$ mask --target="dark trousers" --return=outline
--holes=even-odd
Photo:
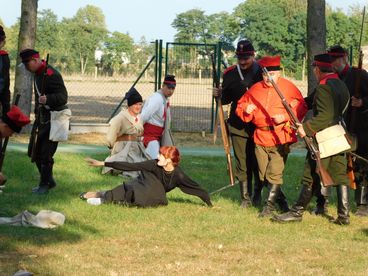
[[[124,184],[118,186],[111,190],[105,191],[102,197],[106,203],[125,204],[129,204],[127,205],[134,203],[134,191],[131,186]]]
[[[258,166],[257,161],[255,155],[255,145],[253,139],[250,137],[246,137],[231,133],[231,138],[234,151],[234,155],[236,163],[235,175],[239,182],[247,182],[248,191],[251,196],[253,190],[252,187],[252,181],[254,178],[254,186],[259,185],[260,181],[259,180]]]
[[[39,131],[36,144],[34,142],[36,138],[35,129],[35,127],[32,131],[29,144],[28,150],[28,154],[31,158],[34,152],[33,160],[36,164],[40,174],[40,181],[39,186],[56,186],[55,182],[53,178],[53,169],[54,159],[53,157],[56,151],[58,146],[58,142],[56,142],[49,140],[50,127],[50,123],[42,125],[39,129]]]

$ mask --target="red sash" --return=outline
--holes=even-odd
[[[161,139],[164,129],[163,127],[156,126],[149,123],[145,123],[144,126],[143,139],[143,143],[146,148],[148,144],[148,143],[155,140],[159,141]]]

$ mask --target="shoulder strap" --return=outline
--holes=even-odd
[[[244,77],[241,71],[239,64],[236,65],[238,72],[239,76],[242,81],[244,80]]]

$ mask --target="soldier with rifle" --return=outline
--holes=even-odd
[[[237,64],[229,67],[224,71],[222,86],[213,88],[213,96],[220,97],[222,104],[231,104],[229,119],[227,120],[235,157],[236,164],[235,175],[239,182],[241,197],[241,207],[246,208],[252,205],[259,205],[261,201],[261,195],[263,184],[259,180],[257,163],[254,152],[254,144],[253,139],[254,125],[251,123],[245,123],[236,115],[235,111],[239,100],[246,92],[246,91],[256,83],[262,80],[262,73],[261,68],[255,60],[255,50],[251,42],[247,40],[240,40],[237,45],[236,51],[236,55],[238,62]],[[287,203],[282,193],[277,201],[283,211],[288,209]],[[254,191],[252,191],[252,180],[254,176]]]
[[[60,111],[66,109],[68,95],[61,74],[54,68],[47,64],[47,60],[41,60],[39,53],[33,49],[26,49],[20,52],[21,59],[27,70],[34,74],[35,109],[36,118],[33,126],[28,150],[28,154],[31,158],[32,162],[35,162],[40,174],[40,179],[39,186],[34,188],[32,191],[38,194],[44,194],[57,185],[53,177],[53,169],[54,161],[53,157],[57,149],[58,143],[49,139],[51,124],[50,125],[51,111]]]
[[[312,187],[322,182],[325,186],[334,185],[337,189],[337,196],[338,204],[337,209],[338,217],[333,222],[340,225],[346,225],[350,223],[349,218],[349,209],[348,190],[349,180],[346,173],[347,162],[345,152],[339,152],[321,159],[318,151],[313,152],[309,151],[306,159],[299,197],[296,203],[289,212],[273,217],[272,220],[278,222],[288,222],[301,221],[303,214],[313,195],[313,189],[322,187]],[[314,74],[319,82],[315,90],[311,95],[313,98],[313,116],[302,124],[298,124],[297,131],[300,137],[305,139],[309,137],[314,138],[319,132],[339,123],[344,115],[350,99],[349,92],[345,84],[339,78],[337,74],[333,70],[331,57],[327,53],[316,55],[312,64]],[[327,180],[326,173],[326,169],[330,179]],[[319,174],[315,171],[317,166]],[[313,160],[312,152],[315,155]]]
[[[307,107],[302,95],[298,88],[292,83],[284,78],[280,77],[280,56],[266,56],[261,59],[257,63],[269,73],[263,73],[263,81],[257,83],[250,88],[242,97],[238,102],[236,113],[245,123],[252,122],[256,128],[254,133],[255,153],[259,169],[259,176],[261,181],[268,184],[269,188],[269,194],[262,211],[259,215],[261,217],[272,216],[275,209],[275,203],[281,191],[281,186],[283,183],[283,173],[288,155],[290,151],[289,146],[297,141],[295,131],[292,127],[291,119],[278,96],[277,92],[268,78],[270,74],[275,82],[285,94],[285,100],[290,103],[293,113],[301,120],[305,115],[307,111]]]
[[[223,79],[222,86],[213,88],[213,95],[220,98],[223,105],[231,104],[231,109],[229,117],[227,121],[232,142],[236,164],[235,175],[239,182],[241,198],[241,207],[246,208],[251,206],[252,186],[253,173],[255,176],[255,190],[257,190],[258,201],[261,194],[261,190],[259,181],[254,153],[254,144],[252,138],[254,128],[252,124],[245,124],[241,120],[235,113],[236,108],[238,101],[249,88],[255,83],[262,80],[261,70],[259,66],[255,61],[255,51],[251,42],[247,40],[242,40],[237,43],[236,56],[239,64],[228,67],[223,73]]]
[[[335,45],[328,49],[328,54],[332,57],[334,70],[337,72],[341,80],[345,83],[349,90],[351,98],[351,101],[347,113],[346,122],[348,130],[355,135],[357,139],[357,146],[356,153],[364,158],[368,158],[368,77],[368,73],[362,67],[362,53],[360,56],[360,60],[358,68],[350,66],[348,60],[348,52],[339,45]],[[368,164],[358,158],[353,164],[353,168],[356,186],[355,197],[357,208],[355,215],[360,216],[368,216],[368,208],[367,204],[368,198]]]

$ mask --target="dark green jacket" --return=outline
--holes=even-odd
[[[320,81],[319,85],[318,85],[313,93],[308,97],[313,97],[312,107],[313,113],[313,117],[302,124],[307,136],[314,136],[317,132],[335,124],[342,118],[342,112],[346,105],[350,99],[349,91],[344,82],[340,80],[337,74],[328,74],[327,77]]]

